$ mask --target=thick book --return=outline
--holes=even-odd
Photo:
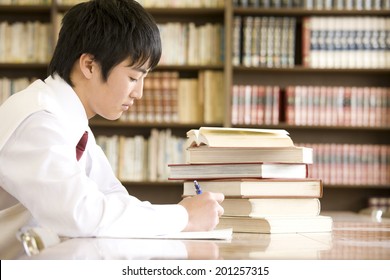
[[[278,216],[258,218],[246,217],[220,216],[219,223],[216,229],[233,228],[233,232],[252,233],[303,233],[326,232],[331,232],[333,223],[332,218],[328,216],[319,215],[315,216]]]
[[[251,217],[284,216],[316,216],[320,214],[321,206],[318,198],[227,198],[220,203],[224,210],[224,216],[242,216]]]
[[[256,163],[231,163],[209,164],[168,164],[169,170],[169,180],[186,180],[205,179],[228,178],[306,178],[308,173],[308,165],[295,163],[290,164],[286,163],[271,163],[260,162]]]
[[[290,147],[294,145],[287,131],[280,129],[261,129],[239,128],[204,127],[200,127],[199,129],[192,129],[187,132],[187,141],[186,146],[189,147],[204,145],[210,147]]]
[[[322,180],[318,179],[307,178],[305,179],[250,179],[228,180],[203,180],[198,181],[203,191],[216,192],[222,193],[227,197],[259,197],[264,198],[295,197],[299,198],[300,197],[322,198],[323,190]],[[191,196],[196,195],[193,181],[185,181],[183,184],[183,196]]]
[[[313,149],[308,147],[300,147],[296,146],[288,147],[238,147],[234,146],[228,147],[218,147],[200,146],[187,148],[186,155],[186,163],[196,164],[203,163],[224,163],[228,162],[232,163],[249,162],[268,162],[291,163],[300,163],[313,164]]]

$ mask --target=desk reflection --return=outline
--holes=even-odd
[[[75,238],[73,239],[68,239],[52,247],[47,248],[37,255],[29,257],[24,255],[19,259],[50,260],[48,259],[65,260],[141,260],[164,259],[219,259],[219,248],[214,242],[210,241],[180,240],[154,239],[127,239],[105,238]]]
[[[55,246],[45,249],[38,255],[31,257],[24,256],[20,259],[63,259],[120,260],[175,259],[179,260],[186,259],[213,260],[213,259],[228,260],[273,259],[297,259],[301,260],[312,259],[381,259],[390,260],[390,219],[379,222],[363,216],[351,213],[344,213],[340,215],[332,213],[334,221],[333,231],[328,233],[276,234],[256,234],[234,233],[232,240],[191,240],[157,239],[125,239],[103,238],[79,238],[66,240]]]
[[[125,239],[103,238],[82,238],[68,239],[55,246],[47,248],[37,255],[30,257],[25,256],[21,259],[63,259],[70,260],[74,259],[105,260],[120,260],[175,259],[197,259],[201,260],[230,259],[318,259],[320,250],[328,250],[331,246],[331,234],[314,234],[309,238],[303,235],[295,234],[277,234],[273,235],[265,234],[235,234],[233,240],[181,240],[159,239]]]

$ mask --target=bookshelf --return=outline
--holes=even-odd
[[[274,7],[266,8],[249,6],[251,1],[238,1],[236,6],[232,5],[227,5],[230,33],[234,35],[234,20],[236,16],[244,19],[249,17],[256,18],[282,18],[286,17],[295,19],[295,36],[294,65],[273,67],[261,66],[246,66],[243,58],[239,64],[229,66],[226,75],[229,75],[227,89],[235,85],[258,85],[279,86],[283,102],[288,102],[285,91],[290,86],[308,89],[339,87],[344,89],[352,87],[364,88],[383,87],[389,88],[390,84],[389,76],[390,72],[389,63],[382,68],[376,67],[346,67],[313,67],[305,65],[303,52],[304,36],[303,24],[308,17],[340,19],[357,17],[366,19],[375,18],[388,18],[390,14],[388,7],[380,9],[337,9],[332,7],[316,9],[310,9],[302,7]],[[307,118],[307,114],[322,115],[318,108],[315,112],[305,111],[301,107],[300,117],[306,113],[306,122],[300,123],[295,117],[295,121],[288,121],[285,104],[280,109],[279,120],[275,123],[261,125],[272,128],[283,128],[289,131],[292,138],[296,143],[302,143],[309,146],[322,147],[332,143],[339,147],[347,144],[354,147],[359,147],[366,144],[375,145],[390,145],[390,129],[388,119],[384,119],[379,125],[373,125],[365,121],[366,117],[352,125],[352,123],[332,121],[313,124],[313,120]],[[325,178],[324,196],[321,203],[324,210],[350,210],[357,211],[365,207],[369,196],[389,196],[390,191],[388,179],[384,184],[372,182],[362,180],[355,183],[335,181],[333,177],[328,178],[329,174],[334,175],[338,172],[334,170],[329,171],[329,165],[340,167],[336,161],[329,164],[322,164],[321,177]],[[226,116],[226,126],[234,126],[231,116]],[[259,125],[240,123],[235,126],[257,127]],[[362,173],[367,167],[354,167]],[[361,114],[363,110],[358,110],[354,116]],[[309,95],[299,96],[306,99]],[[227,59],[227,63],[233,59]],[[232,104],[226,105],[231,108]],[[234,49],[230,53],[234,54]],[[306,102],[303,106],[308,106]]]
[[[170,131],[173,136],[184,137],[187,130],[206,125],[210,126],[282,128],[288,130],[294,142],[313,145],[334,143],[341,145],[345,144],[356,145],[390,145],[390,122],[384,122],[374,126],[369,123],[364,125],[337,124],[299,124],[286,121],[286,87],[329,87],[390,88],[390,64],[380,67],[342,67],[328,68],[310,67],[304,64],[303,43],[303,23],[307,17],[334,18],[351,18],[355,17],[374,18],[390,18],[390,7],[366,9],[364,4],[360,10],[355,7],[334,8],[306,7],[254,7],[250,6],[253,1],[224,1],[224,6],[202,7],[166,7],[146,6],[151,3],[165,1],[139,1],[147,7],[159,24],[166,26],[170,23],[178,23],[173,30],[184,30],[209,24],[220,25],[219,60],[202,62],[185,60],[162,62],[153,73],[175,73],[179,80],[191,79],[199,81],[205,72],[218,72],[222,77],[219,90],[213,89],[209,92],[222,92],[223,95],[213,99],[223,110],[223,117],[206,120],[202,117],[181,122],[181,118],[164,121],[154,119],[147,121],[132,121],[126,120],[110,122],[96,118],[91,121],[92,128],[97,136],[101,135],[110,137],[115,135],[130,137],[141,134],[144,138],[150,137],[153,129]],[[249,17],[265,19],[274,18],[287,18],[293,23],[291,29],[294,33],[292,44],[292,52],[285,57],[280,56],[279,59],[289,58],[293,63],[282,65],[246,65],[234,61],[234,52],[236,47],[242,44],[242,39],[236,39],[234,31],[236,18],[244,19]],[[280,92],[278,96],[281,106],[277,105],[278,117],[274,123],[232,123],[233,85],[256,86],[269,86],[278,87]],[[390,182],[383,184],[338,184],[325,183],[325,190],[322,202],[323,210],[358,210],[365,207],[370,196],[390,196]],[[50,37],[51,43],[55,41],[59,16],[67,11],[71,5],[69,1],[52,0],[48,4],[26,5],[7,5],[0,2],[0,22],[9,22],[37,20],[50,24],[52,31]],[[181,183],[144,180],[140,182],[123,181],[129,191],[142,199],[146,199],[156,203],[172,203],[180,200],[182,189]],[[25,77],[34,78],[45,78],[47,62],[28,62],[0,61],[0,77],[15,78]],[[179,54],[178,46],[171,45],[165,49],[173,49]],[[143,102],[147,98],[145,92]],[[301,1],[291,1],[296,4]],[[206,110],[203,106],[200,111]]]

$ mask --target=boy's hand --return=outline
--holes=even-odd
[[[220,193],[203,192],[202,194],[191,197],[186,198],[182,200],[179,204],[186,208],[189,217],[187,227],[182,231],[204,231],[213,230],[219,222],[219,217],[223,214],[224,210],[220,204],[224,199],[224,195]]]

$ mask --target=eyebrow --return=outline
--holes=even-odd
[[[141,72],[144,74],[147,74],[149,71],[149,69],[139,68],[135,68],[134,70]]]

